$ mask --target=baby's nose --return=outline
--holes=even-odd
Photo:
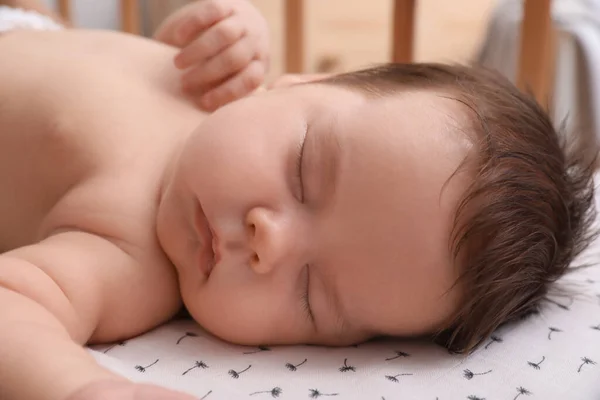
[[[266,274],[271,272],[279,265],[290,262],[289,258],[292,254],[291,222],[288,218],[261,207],[256,207],[247,214],[246,221],[246,226],[249,233],[250,252],[250,266],[257,274]]]

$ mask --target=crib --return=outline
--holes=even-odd
[[[532,93],[542,104],[546,103],[551,90],[553,34],[551,29],[550,8],[551,0],[525,0],[520,52],[519,73],[517,82],[519,87]],[[282,0],[284,4],[285,45],[285,71],[289,73],[302,73],[305,56],[305,23],[304,19],[305,0]],[[392,43],[390,54],[390,61],[404,63],[413,61],[413,51],[415,19],[415,12],[418,5],[418,0],[393,0],[392,8],[393,22],[391,27]],[[140,7],[139,0],[120,0],[120,7],[121,29],[125,32],[136,34],[140,32]],[[58,5],[61,16],[67,21],[71,19],[72,11],[72,0],[59,0]]]

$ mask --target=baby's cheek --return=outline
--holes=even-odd
[[[193,318],[202,326],[214,335],[224,340],[238,344],[247,345],[287,344],[306,343],[309,339],[307,322],[305,318],[300,318],[298,312],[293,310],[287,298],[283,297],[261,285],[239,284],[234,287],[230,282],[218,281],[211,278],[206,287],[200,289],[188,308]]]
[[[262,343],[263,337],[262,328],[265,324],[269,311],[255,304],[255,297],[242,287],[232,287],[231,283],[227,284],[216,276],[211,276],[208,282],[203,283],[194,293],[182,293],[185,302],[190,314],[202,327],[221,339],[240,344],[251,344]]]

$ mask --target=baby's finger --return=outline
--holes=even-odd
[[[233,9],[229,3],[224,1],[209,0],[204,1],[192,4],[197,8],[194,13],[189,13],[180,21],[180,25],[175,32],[175,41],[177,46],[184,47],[189,43],[204,30],[217,23],[227,18],[233,14]]]
[[[247,66],[253,60],[255,53],[254,46],[252,46],[250,37],[244,36],[235,43],[218,54],[201,64],[185,73],[182,78],[182,84],[185,91],[208,87],[223,79],[233,75]]]
[[[245,33],[244,24],[240,23],[238,16],[234,15],[217,23],[209,28],[179,53],[175,59],[175,64],[177,68],[184,69],[196,64],[198,64],[216,55],[239,40]]]
[[[253,60],[248,66],[219,86],[207,92],[200,98],[199,103],[202,108],[208,111],[212,111],[228,103],[238,99],[250,93],[258,87],[262,82],[264,78],[265,72],[263,63],[258,60]]]

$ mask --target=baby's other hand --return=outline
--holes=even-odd
[[[249,0],[201,0],[182,7],[165,21],[155,34],[155,38],[166,43],[182,49],[175,59],[176,67],[185,71],[182,77],[182,89],[195,100],[203,109],[212,111],[227,103],[249,94],[263,82],[269,65],[269,32],[266,20]]]
[[[67,400],[103,400],[107,399],[114,400],[196,400],[193,396],[173,391],[153,385],[145,384],[141,384],[125,381],[104,381],[96,382],[86,386],[69,397]]]

